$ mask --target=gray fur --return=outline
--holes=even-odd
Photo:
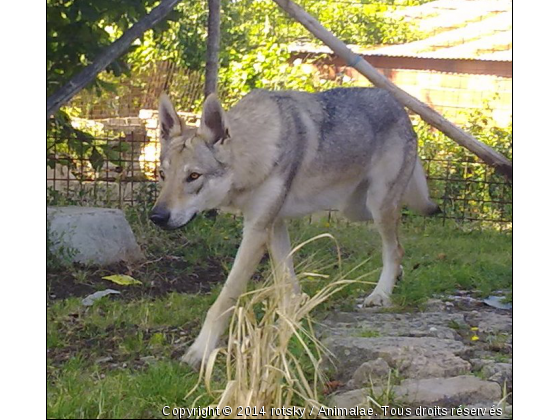
[[[417,157],[417,140],[407,113],[388,92],[380,89],[357,88],[347,89],[340,88],[316,94],[290,91],[253,91],[242,99],[228,112],[224,112],[215,96],[210,96],[205,103],[201,125],[197,130],[190,130],[174,118],[177,114],[165,96],[159,108],[162,115],[162,145],[161,168],[166,178],[151,219],[162,227],[175,228],[184,225],[198,212],[212,208],[233,208],[244,214],[244,234],[235,262],[220,295],[208,314],[200,334],[183,359],[193,365],[199,364],[217,344],[219,336],[227,326],[228,314],[260,260],[266,245],[270,250],[275,269],[280,269],[298,289],[290,253],[291,248],[284,219],[327,209],[338,209],[350,220],[375,220],[383,241],[383,269],[377,287],[365,300],[365,305],[389,305],[391,293],[397,279],[402,273],[400,266],[403,253],[396,233],[403,201],[426,215],[438,208],[429,198],[426,181]]]

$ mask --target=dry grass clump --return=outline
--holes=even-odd
[[[295,294],[291,284],[282,273],[275,273],[261,287],[242,296],[233,310],[227,347],[218,349],[208,355],[206,366],[201,372],[207,391],[215,398],[218,409],[227,406],[234,408],[233,416],[237,415],[236,407],[256,407],[256,414],[264,418],[291,418],[287,411],[277,412],[272,408],[293,407],[305,408],[305,416],[316,417],[311,410],[318,411],[324,378],[322,371],[322,362],[328,352],[315,336],[310,315],[313,310],[351,282],[341,279],[332,282],[312,296],[303,293]],[[226,387],[217,391],[212,388],[213,377],[225,371]],[[309,242],[323,238],[335,238],[325,233],[303,243],[291,252],[296,252]],[[302,271],[298,277],[307,278],[321,275]],[[255,414],[247,412],[241,417],[253,417],[246,414]]]

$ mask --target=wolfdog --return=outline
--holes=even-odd
[[[243,237],[230,273],[219,296],[208,312],[200,334],[182,359],[196,368],[217,345],[219,338],[227,327],[231,310],[268,247],[274,269],[281,268],[298,291],[285,219],[303,216],[320,210],[337,209],[350,221],[374,220],[382,239],[383,266],[380,278],[374,290],[365,300],[365,305],[391,305],[390,297],[398,277],[402,274],[401,261],[404,253],[396,234],[403,202],[425,216],[437,212],[439,207],[430,200],[425,175],[417,154],[417,138],[407,113],[387,91],[375,88],[339,88],[319,93],[256,90],[246,95],[226,113],[214,93],[205,100],[199,128],[190,128],[181,120],[167,96],[161,95],[159,111],[161,151],[160,164],[161,191],[150,216],[151,221],[165,229],[178,228],[188,223],[197,213],[212,209],[234,209],[242,212],[244,220]]]

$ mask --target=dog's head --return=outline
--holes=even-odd
[[[225,114],[216,96],[211,94],[205,102],[199,128],[190,128],[181,120],[167,96],[163,94],[160,99],[159,118],[161,151],[159,172],[161,185],[161,191],[149,219],[159,226],[168,229],[178,228],[189,222],[199,212],[220,207],[228,201],[232,183],[232,177],[228,167],[228,148],[229,136]]]

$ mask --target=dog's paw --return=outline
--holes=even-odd
[[[390,296],[384,292],[375,290],[365,299],[364,304],[365,307],[375,307],[373,306],[382,307],[388,307],[392,306],[392,302]]]
[[[196,344],[193,344],[181,358],[180,361],[189,365],[195,370],[200,370],[204,356],[204,348],[200,349]]]

